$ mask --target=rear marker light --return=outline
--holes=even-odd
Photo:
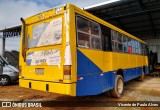
[[[78,80],[83,80],[83,77],[79,77],[79,78],[76,79]]]
[[[103,74],[100,74],[100,76],[103,76]]]

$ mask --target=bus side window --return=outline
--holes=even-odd
[[[101,39],[97,37],[91,37],[91,42],[92,48],[97,49],[101,49]]]
[[[135,54],[136,52],[135,53],[136,46],[135,48],[136,44],[136,43],[134,39],[131,40],[132,44],[132,53]]]
[[[111,51],[112,50],[111,47],[111,29],[106,26],[102,25],[99,26],[101,26],[102,36],[102,42],[103,50],[106,51]]]
[[[102,43],[101,38],[101,32],[100,34],[101,30],[100,25],[97,23],[93,21],[90,21],[90,29],[91,29],[90,33],[91,37],[90,35],[91,39],[90,37],[91,41],[91,47],[94,49],[102,49],[102,45],[101,41]]]
[[[91,34],[98,36],[101,36],[100,31],[100,27],[98,23],[91,21],[91,27],[90,25],[91,29]]]
[[[78,45],[79,47],[90,48],[89,41],[89,35],[82,33],[78,32]]]
[[[141,48],[141,44],[142,43],[138,42],[138,47],[139,53],[141,56],[142,53]]]
[[[121,33],[117,32],[118,34],[117,38],[118,44],[118,50],[119,52],[123,52],[123,43],[122,45],[123,41],[123,37]]]
[[[101,33],[101,29],[99,24],[98,23],[83,17],[79,16],[75,17],[77,18],[77,41],[78,47],[89,48],[96,49],[100,49],[98,50],[102,49]]]
[[[117,32],[115,30],[111,30],[112,43],[112,47],[113,51],[118,51],[118,47],[117,38]]]
[[[89,33],[89,20],[86,19],[82,17],[78,16],[77,17],[77,27],[78,31],[80,31],[84,32]]]
[[[139,50],[138,41],[135,40],[135,53],[138,54],[139,54]]]
[[[131,38],[128,38],[128,53],[132,54],[132,47]]]
[[[90,38],[89,33],[90,30],[89,25],[89,20],[86,19],[82,17],[78,16],[77,17],[77,41],[78,47],[90,48],[90,40],[89,36]]]
[[[128,53],[128,39],[124,34],[123,36],[123,51],[124,53]]]

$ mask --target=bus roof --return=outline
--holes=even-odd
[[[72,4],[69,3],[65,5],[61,5],[48,10],[37,14],[30,17],[26,19],[25,19],[27,24],[33,23],[39,21],[39,18],[37,17],[42,16],[42,18],[44,13],[49,16],[51,13],[53,16],[53,12],[55,13],[57,12],[55,12],[57,8],[62,8],[64,9],[62,10],[66,9],[62,7],[66,7],[64,6],[69,7],[74,7],[75,10],[80,13],[84,15],[84,16],[88,16],[89,18],[93,18],[94,20],[95,21],[104,25],[123,34],[140,42],[144,44],[148,44],[147,43],[136,37],[132,35],[117,27],[99,18],[91,14],[84,10],[83,10],[80,8]]]
[[[47,10],[36,14],[25,19],[26,24],[29,25],[27,24],[32,24],[43,20],[51,17],[55,14],[56,14],[56,11],[60,9],[63,9],[60,11],[64,11],[66,9],[64,7],[68,5],[66,4],[62,4],[64,5],[60,5]]]

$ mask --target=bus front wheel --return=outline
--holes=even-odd
[[[121,75],[116,75],[115,86],[111,91],[111,92],[112,97],[120,98],[122,95],[124,87],[123,78]]]

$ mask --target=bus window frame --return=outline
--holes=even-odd
[[[75,25],[76,23],[76,43],[77,47],[82,48],[84,48],[94,50],[99,50],[103,51],[102,46],[102,33],[100,25],[101,25],[101,24],[97,22],[82,15],[78,14],[75,15],[76,21]],[[89,28],[91,29],[91,22],[98,24],[99,30],[99,36],[97,35],[91,34],[91,31],[90,29],[88,33],[80,30],[78,30],[78,19],[76,18],[80,17],[89,21]],[[79,42],[78,32],[79,34],[79,32],[82,33],[89,35],[89,47],[87,48],[84,46],[80,46],[78,42]],[[93,49],[91,41],[92,37],[95,37],[100,39],[100,49],[94,48]]]
[[[128,53],[128,36],[127,36],[123,34],[123,53]],[[126,52],[125,50],[126,47]]]

